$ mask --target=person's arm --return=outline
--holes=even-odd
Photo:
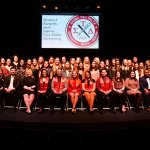
[[[93,87],[91,91],[94,92],[96,89],[96,84],[97,83],[93,82]]]
[[[67,90],[67,80],[68,79],[64,78],[65,82],[64,80],[64,89],[63,87],[62,92],[68,91]]]
[[[85,79],[83,79],[82,84],[82,90],[85,92],[86,91],[85,86]]]
[[[17,89],[15,90],[19,89],[20,85],[21,87],[21,80],[20,76],[16,75],[15,76],[16,83],[15,84],[14,90]]]
[[[121,91],[125,90],[125,82],[123,78],[123,85],[121,89],[120,88]]]
[[[137,79],[137,90],[141,89],[140,88],[139,81]]]
[[[80,82],[79,85],[80,83],[79,87],[76,88],[77,92],[80,93],[81,93],[82,89],[82,81],[80,80],[78,81]]]
[[[47,93],[49,93],[51,90],[51,82],[50,78],[48,82],[48,86],[46,92]]]
[[[37,88],[38,93],[40,90],[40,79],[39,77]]]
[[[71,93],[72,91],[72,89],[70,85],[70,80],[68,80],[67,87],[68,87],[67,90],[68,88],[68,93]]]
[[[31,91],[37,91],[38,81],[39,80],[34,77],[33,78],[33,85],[29,88],[31,88]]]
[[[100,76],[100,72],[98,68],[97,71],[97,80]],[[96,81],[95,80],[95,82],[96,82]]]
[[[112,86],[114,91],[117,91],[115,87],[114,80],[112,80]]]
[[[51,89],[55,94],[54,83],[54,78],[51,83]]]
[[[125,81],[125,86],[128,90],[132,90],[132,89],[129,85],[129,79],[128,77]]]
[[[108,94],[113,90],[112,80],[110,78],[109,81],[109,90],[105,92]]]
[[[6,77],[4,81],[4,89],[7,90],[8,86],[8,77]]]
[[[53,78],[53,70],[51,70],[50,75],[50,80],[54,79]]]
[[[140,89],[143,91],[147,89],[145,85],[144,84],[143,77],[142,77],[138,79],[140,80],[139,81]]]
[[[96,89],[99,91],[101,91],[100,84],[100,79],[98,78],[96,82]]]

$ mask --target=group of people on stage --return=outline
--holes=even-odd
[[[121,63],[120,58],[112,58],[111,60],[107,59],[104,61],[97,57],[96,57],[91,61],[89,57],[85,56],[83,60],[79,57],[76,58],[72,57],[68,61],[65,56],[60,57],[62,58],[50,56],[48,60],[44,60],[44,56],[40,56],[37,58],[29,59],[28,58],[26,62],[24,59],[19,59],[17,55],[13,55],[13,61],[9,58],[5,60],[2,56],[0,59],[0,110],[2,111],[8,101],[13,107],[12,111],[16,111],[19,99],[21,99],[25,103],[26,109],[26,113],[31,114],[33,104],[36,105],[38,104],[39,109],[38,111],[39,113],[43,112],[44,108],[48,106],[51,110],[53,112],[57,104],[61,109],[61,111],[64,112],[66,105],[66,101],[68,98],[71,103],[72,112],[74,115],[77,111],[76,107],[80,97],[82,97],[85,102],[90,113],[93,113],[95,107],[97,107],[99,112],[103,114],[103,107],[109,107],[112,113],[116,113],[116,106],[120,107],[121,112],[127,112],[127,99],[129,99],[129,102],[133,105],[136,112],[139,112],[141,103],[144,102],[144,108],[150,112],[150,60],[145,60],[145,62],[139,61],[136,56],[131,59],[123,59]]]

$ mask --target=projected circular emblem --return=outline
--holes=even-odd
[[[66,33],[67,37],[71,43],[77,47],[79,47],[84,48],[89,47],[95,44],[97,41],[99,37],[99,27],[98,23],[96,19],[90,16],[76,16],[72,18],[71,18],[68,23],[66,29]]]

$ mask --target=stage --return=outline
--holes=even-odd
[[[131,110],[126,113],[122,113],[117,110],[117,114],[113,114],[107,110],[105,110],[104,114],[99,114],[96,110],[93,115],[92,115],[85,111],[84,112],[78,111],[76,115],[72,115],[71,111],[61,114],[59,110],[52,114],[48,111],[44,112],[45,113],[40,114],[36,111],[30,115],[25,113],[25,111],[10,112],[6,110],[0,114],[0,124],[1,140],[4,145],[9,147],[10,146],[6,141],[10,140],[14,146],[19,144],[23,144],[26,148],[26,139],[33,147],[46,147],[50,145],[57,148],[61,147],[70,148],[70,145],[74,145],[72,149],[76,148],[80,145],[85,148],[90,148],[96,147],[100,144],[102,146],[114,146],[118,145],[118,143],[122,144],[126,143],[127,144],[132,144],[133,147],[146,143],[148,140],[145,135],[149,135],[150,131],[150,113],[143,110],[137,113]]]

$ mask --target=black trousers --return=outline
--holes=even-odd
[[[150,105],[150,94],[143,94],[144,102],[145,109],[146,107],[147,109]]]
[[[0,107],[3,107],[4,97],[4,91],[2,90],[0,90]]]
[[[13,106],[15,109],[18,103],[19,98],[18,94],[16,90],[14,90],[9,93],[5,93],[5,99],[6,105]]]
[[[107,95],[100,91],[97,91],[97,105],[99,110],[101,110],[105,107],[107,106],[111,108],[109,109],[114,109],[115,103],[113,98],[111,97],[113,96],[111,91],[108,95]]]
[[[61,107],[59,108],[64,109],[66,102],[66,93],[65,92],[61,94],[55,94],[53,91],[50,95],[50,106],[52,109],[56,106]]]
[[[114,101],[114,105],[116,106],[120,106],[118,107],[122,108],[122,105],[126,105],[126,102],[127,96],[125,92],[121,93],[119,93],[115,91],[113,91],[112,94]]]
[[[139,108],[139,107],[141,104],[142,96],[138,93],[134,94],[136,95],[128,95],[129,101],[131,106],[136,107],[134,108]]]
[[[49,106],[48,101],[48,97],[47,93],[42,94],[44,93],[38,93],[37,96],[37,105],[43,109],[44,107],[48,107]]]

